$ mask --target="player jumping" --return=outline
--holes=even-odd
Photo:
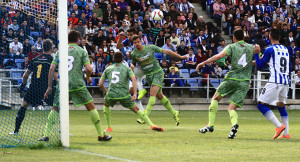
[[[69,46],[68,47],[68,53],[69,65],[68,69],[69,75],[69,99],[73,101],[75,107],[79,106],[84,105],[89,112],[91,117],[91,119],[96,128],[98,135],[98,141],[109,141],[113,137],[108,136],[103,133],[99,114],[95,108],[94,102],[92,97],[86,87],[84,80],[82,76],[82,67],[85,66],[87,70],[86,71],[86,79],[90,84],[91,80],[90,76],[92,72],[92,67],[91,67],[87,52],[77,45],[80,38],[80,33],[76,31],[71,31],[68,35]],[[49,135],[53,125],[58,120],[59,112],[59,87],[57,86],[54,99],[53,108],[49,114],[48,119],[45,130],[43,138],[38,139],[38,141],[49,141]],[[52,84],[53,74],[55,70],[58,65],[58,60],[59,56],[56,54],[50,68],[49,73],[49,77],[48,88],[43,98],[48,98],[48,97],[52,90]]]
[[[238,130],[239,125],[238,124],[238,115],[236,111],[237,107],[242,108],[244,99],[249,89],[249,84],[252,72],[252,66],[253,50],[254,52],[253,46],[243,41],[244,37],[243,31],[240,29],[234,31],[233,39],[235,43],[227,46],[225,48],[222,52],[205,61],[201,63],[197,66],[196,71],[199,71],[199,68],[205,65],[213,62],[225,57],[231,57],[232,62],[232,67],[229,73],[227,74],[225,79],[218,88],[212,99],[211,104],[209,108],[209,121],[208,125],[198,131],[202,133],[210,132],[214,132],[214,124],[215,118],[217,111],[219,102],[224,96],[231,95],[229,102],[230,102],[228,109],[232,125],[232,127],[228,138],[232,139],[236,137],[236,134]]]
[[[260,112],[269,120],[276,126],[275,133],[273,139],[275,139],[284,131],[283,135],[279,138],[291,138],[288,132],[289,124],[288,114],[285,108],[289,87],[289,77],[291,66],[290,58],[289,53],[287,48],[279,43],[280,33],[278,29],[271,29],[269,36],[272,46],[268,47],[265,51],[262,59],[259,59],[260,47],[259,45],[255,45],[255,56],[256,64],[258,69],[264,69],[268,63],[269,65],[270,73],[270,77],[268,82],[263,89],[259,97],[258,102],[259,102],[257,106]],[[280,113],[281,119],[283,124],[281,124],[272,111],[269,107],[271,106],[277,106]]]
[[[175,111],[172,106],[169,100],[163,95],[162,90],[164,77],[164,73],[162,69],[159,64],[158,60],[154,57],[154,52],[160,53],[164,53],[168,55],[176,57],[183,60],[187,58],[187,56],[181,56],[174,52],[169,50],[164,50],[156,46],[152,45],[142,45],[142,43],[141,39],[138,35],[134,35],[132,39],[135,47],[135,49],[131,54],[131,62],[133,65],[137,63],[139,63],[142,69],[146,75],[146,79],[147,83],[151,86],[150,91],[150,98],[147,105],[146,111],[146,115],[149,116],[153,107],[155,103],[156,97],[158,98],[163,106],[171,112],[176,122],[177,127],[178,126],[180,121],[179,118],[179,111]],[[143,124],[146,122],[142,119],[138,119],[139,123]]]
[[[116,52],[113,58],[115,63],[115,64],[108,67],[105,70],[100,80],[99,86],[100,86],[102,90],[106,93],[104,105],[104,109],[109,109],[109,106],[113,107],[117,102],[121,102],[120,103],[123,107],[131,109],[133,111],[139,115],[146,123],[150,125],[152,130],[159,131],[164,131],[164,129],[157,126],[152,123],[152,122],[144,112],[140,110],[134,101],[136,100],[137,94],[137,85],[135,76],[132,71],[129,67],[122,64],[123,60],[123,56],[121,52]],[[129,93],[129,78],[132,82],[133,86],[133,96],[131,97]],[[108,90],[104,87],[104,83],[107,78],[109,81],[109,86]]]
[[[51,63],[53,59],[51,55],[52,51],[52,47],[53,43],[50,39],[46,39],[43,43],[43,54],[38,56],[37,57],[33,59],[25,73],[24,72],[22,84],[20,85],[19,90],[22,91],[25,89],[29,75],[32,73],[31,82],[29,89],[25,95],[23,101],[19,110],[15,121],[15,127],[14,131],[9,133],[11,135],[17,135],[24,119],[27,108],[31,105],[43,105],[43,96],[47,89],[48,78],[48,74],[50,67]],[[47,105],[52,106],[53,102],[53,96],[52,94],[49,98],[44,100],[47,104]]]

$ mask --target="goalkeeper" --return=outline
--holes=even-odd
[[[25,95],[20,108],[17,114],[17,116],[15,120],[15,127],[14,131],[13,131],[8,134],[13,135],[17,135],[19,132],[22,123],[25,117],[26,112],[27,108],[31,105],[43,105],[43,96],[47,89],[48,77],[48,72],[50,68],[51,63],[53,59],[51,55],[53,43],[50,39],[46,39],[43,43],[43,54],[40,55],[33,59],[25,73],[24,73],[22,82],[18,90],[22,93],[24,90],[26,86],[28,77],[32,72],[31,83],[28,90]],[[53,102],[53,95],[54,97],[53,93],[51,96],[44,100],[47,105],[52,106]]]

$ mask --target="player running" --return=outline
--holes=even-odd
[[[218,88],[212,99],[211,104],[209,108],[209,121],[208,125],[198,131],[202,133],[210,132],[214,132],[214,123],[219,101],[225,96],[229,95],[231,96],[229,101],[230,103],[228,109],[232,125],[232,127],[228,138],[232,139],[236,137],[236,134],[238,130],[239,125],[238,124],[238,115],[236,111],[237,107],[242,108],[244,99],[249,89],[249,85],[252,72],[252,63],[253,53],[254,49],[253,46],[243,41],[244,37],[243,31],[240,29],[234,31],[233,39],[235,43],[226,46],[224,50],[220,53],[205,61],[201,63],[197,66],[196,71],[199,71],[199,68],[225,57],[231,57],[231,61],[232,67],[228,74],[227,74],[225,79]]]
[[[187,58],[187,56],[181,56],[174,52],[169,50],[164,50],[156,46],[152,45],[142,45],[142,42],[140,37],[136,35],[132,38],[135,48],[135,49],[131,54],[131,62],[134,66],[137,63],[139,63],[142,69],[146,75],[146,79],[147,83],[151,86],[150,91],[150,98],[147,105],[146,111],[146,115],[149,116],[153,107],[155,103],[156,97],[160,100],[161,104],[172,113],[178,127],[180,121],[179,118],[179,111],[175,111],[172,106],[169,100],[163,95],[162,90],[164,77],[164,73],[162,69],[159,64],[158,60],[154,57],[154,52],[160,53],[164,53],[168,55],[176,57],[183,60]],[[139,123],[143,124],[146,122],[142,119],[138,119]]]
[[[157,126],[152,123],[152,122],[144,112],[140,110],[134,101],[136,100],[137,94],[137,85],[135,76],[132,71],[129,67],[122,64],[123,60],[123,54],[120,52],[116,52],[113,58],[115,63],[115,64],[110,66],[106,68],[100,80],[99,86],[100,86],[102,90],[106,93],[104,105],[104,109],[109,109],[109,106],[113,107],[117,102],[121,102],[120,103],[123,107],[131,109],[133,111],[139,115],[146,123],[150,125],[152,130],[159,131],[164,131],[164,129]],[[132,98],[129,92],[129,78],[132,82],[133,86],[133,90],[134,92]],[[109,82],[109,86],[108,90],[104,87],[104,83],[107,78]],[[107,119],[107,123],[110,123],[110,118],[105,118]]]
[[[137,31],[133,28],[131,28],[127,30],[127,34],[128,38],[126,38],[123,42],[124,35],[125,37],[124,32],[120,32],[119,34],[119,38],[117,44],[117,48],[120,49],[126,46],[128,46],[130,47],[130,51],[131,53],[134,49],[133,40],[132,42],[132,37],[137,34]],[[144,97],[144,96],[147,92],[146,89],[144,89],[142,82],[143,79],[145,75],[143,71],[139,65],[136,65],[133,70],[135,75],[136,75],[137,80],[138,94],[138,95],[137,102],[141,102],[139,100]]]
[[[91,119],[96,128],[98,135],[98,141],[109,141],[113,137],[108,136],[103,133],[101,124],[100,117],[96,109],[94,104],[93,99],[86,87],[82,74],[82,67],[85,66],[86,68],[86,79],[90,84],[91,80],[90,76],[92,72],[92,67],[91,67],[87,52],[77,45],[80,38],[80,33],[76,31],[71,31],[68,35],[69,46],[68,47],[68,53],[69,65],[68,69],[69,75],[69,99],[73,101],[75,107],[79,106],[84,105],[89,112],[91,117]],[[41,138],[37,141],[49,141],[49,135],[53,125],[58,120],[59,112],[59,88],[58,85],[55,94],[54,102],[53,107],[49,115],[44,134],[45,135]],[[58,52],[54,58],[49,71],[49,77],[48,88],[43,98],[48,98],[48,97],[52,90],[52,84],[53,74],[55,70],[58,65],[58,57],[59,59]]]
[[[260,96],[259,95],[258,102],[259,102],[257,106],[260,112],[269,120],[276,126],[275,133],[273,139],[275,139],[284,131],[283,135],[279,138],[290,138],[289,131],[288,133],[289,123],[288,114],[285,108],[289,87],[289,78],[291,66],[290,57],[287,48],[279,43],[280,33],[278,29],[271,29],[269,36],[272,45],[266,49],[262,58],[263,59],[259,59],[260,47],[259,45],[255,45],[255,58],[258,70],[263,69],[269,64],[270,76],[269,80],[263,89]],[[269,107],[271,106],[277,106],[280,113],[281,119],[283,124],[281,124],[272,111]]]
[[[27,111],[28,106],[33,105],[43,105],[43,96],[47,89],[48,77],[48,72],[50,68],[51,63],[53,59],[51,55],[53,43],[50,39],[46,39],[43,43],[43,54],[40,55],[33,59],[23,76],[23,80],[19,88],[21,92],[25,89],[29,75],[32,73],[31,82],[29,89],[26,93],[23,100],[15,121],[15,127],[14,131],[9,133],[11,135],[17,135],[19,132],[22,123],[25,117],[26,109]],[[49,98],[44,100],[47,105],[52,106],[53,102],[53,96],[55,95],[51,95]]]

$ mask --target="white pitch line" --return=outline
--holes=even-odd
[[[106,158],[116,160],[122,161],[133,162],[140,162],[138,161],[127,159],[121,158],[108,155],[97,153],[90,152],[81,150],[73,149],[67,149],[67,148],[64,150],[73,151],[71,152],[76,152],[89,155],[97,156]]]

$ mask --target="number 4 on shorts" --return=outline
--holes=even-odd
[[[238,60],[238,64],[243,66],[243,67],[247,66],[248,62],[247,64],[246,55],[247,54],[243,54],[241,58]]]

